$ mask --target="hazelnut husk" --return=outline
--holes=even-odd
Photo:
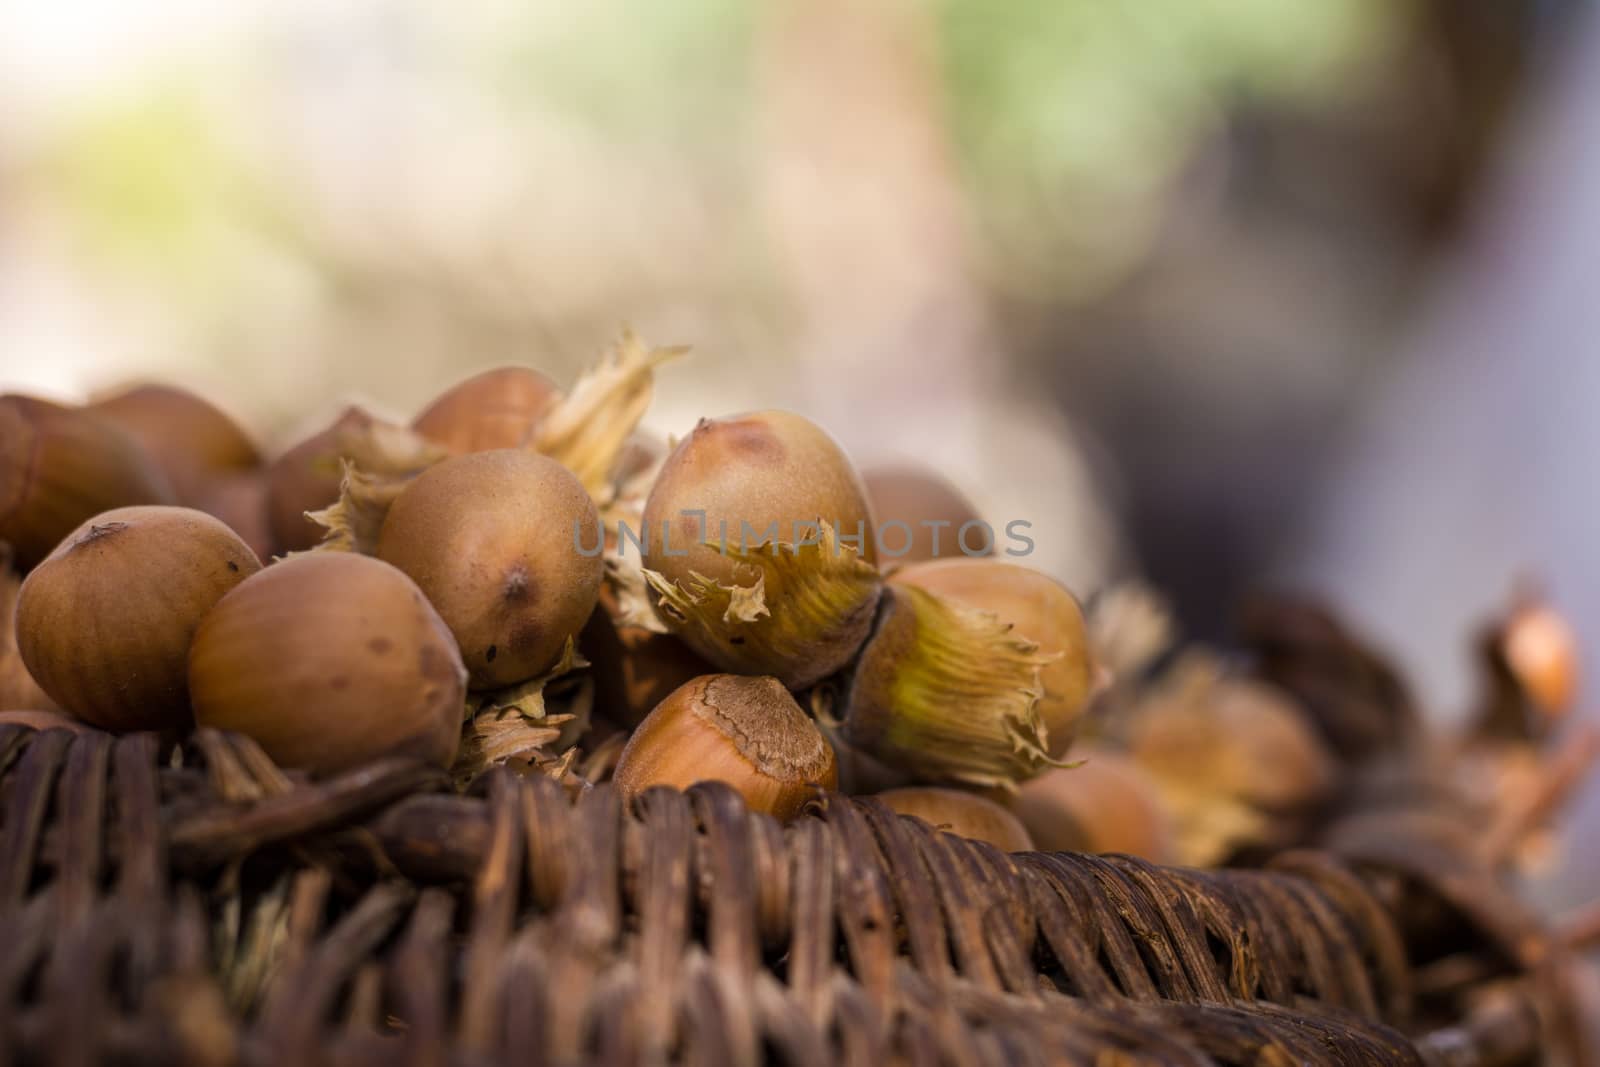
[[[1270,845],[1291,838],[1302,821],[1313,816],[1336,786],[1339,765],[1308,718],[1288,696],[1271,684],[1231,673],[1204,652],[1190,652],[1173,667],[1157,688],[1121,716],[1115,728],[1124,750],[1154,780],[1174,818],[1180,862],[1192,865],[1214,865],[1246,847]]]
[[[386,755],[408,755],[448,768],[456,754],[465,709],[466,673],[452,635],[413,581],[384,561],[352,553],[320,552],[293,556],[268,566],[225,596],[201,623],[189,653],[188,678],[196,723],[252,736],[278,764],[319,773],[339,772]]]
[[[983,521],[976,508],[950,481],[932,469],[911,463],[864,468],[862,477],[881,535],[879,539],[880,560],[886,567],[948,557],[988,557],[994,550],[992,533],[982,543],[969,536],[964,545],[960,534],[964,525]]]
[[[1040,850],[1129,854],[1157,863],[1172,863],[1176,857],[1173,820],[1153,779],[1128,757],[1107,748],[1076,748],[1074,766],[1050,769],[1021,785],[1010,804]]]
[[[560,659],[543,674],[512,686],[468,695],[468,719],[451,773],[464,786],[492,766],[505,766],[520,771],[538,771],[562,780],[577,760],[577,740],[592,741],[594,683],[582,670],[588,665],[569,640]]]
[[[316,549],[375,555],[383,524],[394,501],[422,471],[448,457],[446,451],[409,428],[375,419],[364,424],[342,429],[337,436],[342,478],[338,499],[328,507],[308,513],[308,517],[327,531]]]
[[[29,397],[11,395],[0,397],[0,540],[12,544],[15,563],[25,571],[48,555],[58,543],[84,521],[104,511],[123,506],[172,503],[173,493],[169,480],[137,440],[121,428],[90,412]]]
[[[872,515],[859,477],[838,444],[808,420],[786,412],[768,411],[699,423],[666,460],[649,495],[643,514],[646,572],[669,626],[703,657],[727,671],[773,674],[791,688],[800,689],[834,673],[854,656],[870,630],[881,584],[873,564]]]
[[[602,509],[609,509],[624,486],[617,474],[623,455],[653,397],[655,369],[687,352],[681,347],[651,348],[626,329],[560,400],[543,413],[529,446],[553,458],[573,472]]]
[[[1086,625],[1093,663],[1105,676],[1110,685],[1126,688],[1147,671],[1171,648],[1177,639],[1178,629],[1171,606],[1161,594],[1142,581],[1133,578],[1098,590],[1086,611]]]
[[[168,385],[146,384],[122,390],[93,401],[86,409],[118,425],[140,441],[165,472],[181,505],[203,507],[211,479],[219,474],[248,470],[259,466],[262,457],[248,435],[223,411],[190,391]]]
[[[273,542],[281,552],[304,551],[316,546],[327,532],[327,528],[308,517],[308,513],[328,507],[338,499],[343,476],[341,442],[347,435],[365,430],[377,420],[360,407],[352,406],[345,409],[331,426],[288,449],[269,465],[266,472],[268,520]]]
[[[625,745],[612,778],[625,799],[631,800],[653,785],[684,789],[703,781],[722,781],[741,793],[751,809],[785,820],[795,817],[818,788],[833,790],[837,773],[833,751],[818,729],[780,682],[772,678],[721,674],[698,677],[676,690],[647,716]]]
[[[106,511],[75,530],[25,579],[17,599],[17,636],[20,653],[30,673],[58,705],[78,718],[110,731],[186,727],[190,721],[186,666],[190,643],[202,619],[225,594],[261,568],[253,552],[219,520],[196,510],[169,506],[141,506]]]
[[[844,680],[840,730],[844,742],[917,779],[1006,789],[1052,764],[1038,707],[1042,691],[1039,678],[1052,659],[989,614],[973,611],[913,585],[887,585],[874,632]]]
[[[404,571],[422,590],[457,638],[473,689],[498,688],[531,678],[553,665],[593,612],[604,571],[597,510],[582,484],[560,463],[532,452],[504,449],[458,456],[432,466],[413,479],[392,502],[379,534],[375,555]]]
[[[1096,673],[1082,610],[1073,594],[1053,578],[1026,567],[997,560],[959,558],[926,562],[898,569],[889,579],[891,585],[914,586],[975,611],[987,613],[1011,629],[1012,634],[1032,644],[1048,659],[1038,677],[1043,691],[1037,706],[1049,755],[1058,759],[1069,749],[1080,718],[1094,692]]]
[[[918,817],[935,828],[971,839],[984,841],[1004,851],[1032,851],[1034,842],[1026,828],[1013,813],[989,798],[955,789],[935,787],[905,787],[878,793],[875,798],[899,814]]]
[[[561,399],[562,393],[550,378],[528,367],[509,366],[484,371],[458,383],[436,397],[410,424],[413,430],[455,455],[498,449],[520,448],[531,444],[542,417]]]
[[[646,406],[653,387],[653,368],[678,350],[646,349],[629,333],[579,379],[570,394],[557,397],[534,426],[530,437],[515,449],[547,456],[571,472],[599,508],[619,507],[618,495],[624,488],[610,478],[620,451]],[[342,476],[337,501],[308,515],[325,533],[317,548],[374,554],[389,507],[417,474],[451,455],[445,447],[415,429],[370,419],[366,425],[342,428],[336,435]],[[631,483],[626,489],[637,496],[639,488]],[[637,506],[631,499],[623,511]]]

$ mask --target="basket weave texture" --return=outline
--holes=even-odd
[[[1347,849],[1283,853],[1260,870],[1199,871],[1157,867],[1128,857],[999,852],[863,801],[828,795],[788,827],[747,810],[735,792],[714,784],[648,793],[627,811],[607,785],[571,790],[548,778],[493,772],[460,795],[434,769],[392,760],[316,784],[287,777],[247,738],[202,730],[179,749],[148,736],[0,728],[0,1062],[260,1064],[935,1064],[1478,1064],[1576,1061],[1580,1054],[1536,925],[1511,899],[1426,855],[1425,841],[1377,854],[1358,832]],[[1497,977],[1496,995],[1446,1000],[1472,1006],[1441,1020],[1432,977],[1408,963],[1408,927],[1399,910],[1422,891],[1480,941]]]

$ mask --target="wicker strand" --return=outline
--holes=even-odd
[[[152,738],[3,730],[0,743],[0,1054],[69,1064],[157,1058],[208,1064],[291,1062],[758,1064],[1266,1063],[1485,1064],[1536,1051],[1547,1038],[1550,975],[1530,956],[1504,995],[1423,1033],[1415,983],[1391,900],[1374,888],[1392,870],[1418,881],[1421,861],[1344,838],[1344,852],[1290,852],[1263,870],[1176,871],[1126,857],[1000,852],[853,799],[827,795],[789,827],[752,812],[723,785],[648,792],[630,811],[603,785],[571,793],[551,779],[492,772],[471,795],[448,795],[438,774],[393,761],[313,785],[286,778],[243,739],[203,734],[174,761]],[[1471,919],[1500,899],[1449,866],[1435,894]],[[1531,922],[1519,912],[1481,923],[1485,955]]]

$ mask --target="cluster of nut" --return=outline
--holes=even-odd
[[[1048,576],[947,539],[935,554],[925,531],[976,522],[972,506],[937,475],[908,468],[860,474],[836,442],[810,420],[777,410],[703,421],[670,450],[637,431],[659,353],[604,364],[567,393],[526,367],[489,371],[449,389],[403,428],[351,407],[331,427],[264,463],[246,433],[216,408],[182,389],[145,386],[78,408],[13,395],[0,399],[0,534],[24,580],[0,587],[0,708],[36,724],[55,712],[105,730],[182,730],[196,724],[246,732],[284,765],[324,774],[397,752],[452,766],[472,740],[475,715],[521,715],[552,679],[588,668],[596,725],[631,731],[613,766],[622,793],[712,779],[730,782],[755,808],[788,818],[822,787],[879,792],[890,807],[1010,849],[1058,839],[1072,803],[1023,781],[1053,782],[1098,680],[1082,611],[1071,593]],[[878,530],[891,521],[919,535],[894,559],[878,559]],[[582,744],[582,734],[551,728],[540,739]]]

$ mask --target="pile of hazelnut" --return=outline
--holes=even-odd
[[[351,407],[332,426],[266,462],[246,434],[220,410],[184,389],[146,385],[77,408],[16,395],[0,398],[0,534],[15,570],[0,589],[0,720],[118,731],[220,727],[250,735],[280,764],[319,776],[402,753],[471,775],[495,763],[581,782],[610,777],[626,798],[653,786],[723,780],[758,810],[789,819],[823,788],[878,795],[889,807],[1006,849],[1075,848],[1184,859],[1171,776],[1193,787],[1195,760],[1217,760],[1217,792],[1237,787],[1229,760],[1262,762],[1293,797],[1324,785],[1314,736],[1260,736],[1273,708],[1240,707],[1245,752],[1200,752],[1176,729],[1085,745],[1086,713],[1122,652],[1094,652],[1080,602],[1058,582],[1007,556],[963,496],[934,472],[901,467],[862,474],[823,428],[778,410],[702,420],[671,447],[639,430],[658,366],[678,352],[647,349],[629,335],[567,392],[529,367],[495,369],[457,383],[403,426]]]

